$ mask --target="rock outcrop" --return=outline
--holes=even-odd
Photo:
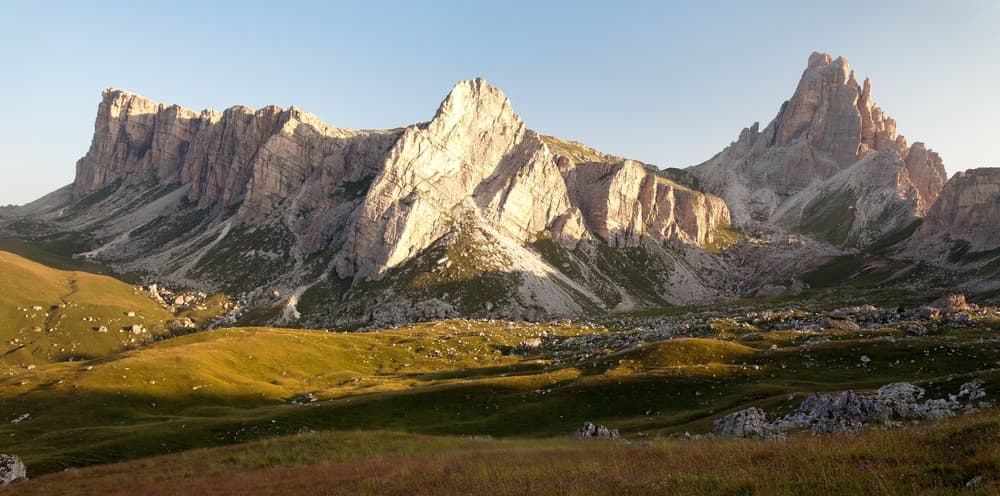
[[[713,422],[714,434],[729,437],[777,437],[788,431],[807,430],[817,434],[842,433],[852,433],[867,426],[889,424],[906,420],[934,420],[949,417],[964,411],[972,411],[983,404],[980,400],[986,396],[981,379],[975,379],[960,386],[958,394],[944,399],[923,400],[926,390],[909,383],[895,383],[886,385],[871,394],[863,394],[852,391],[845,391],[834,396],[818,393],[810,394],[794,412],[771,422],[767,422],[765,411],[755,407],[732,413]]]
[[[937,196],[946,179],[941,158],[919,142],[907,147],[905,137],[896,134],[896,123],[872,102],[872,87],[868,79],[859,85],[846,59],[813,52],[792,99],[783,104],[774,120],[761,132],[757,123],[741,132],[739,139],[713,158],[690,169],[706,190],[725,198],[737,226],[773,225],[814,235],[837,245],[868,245],[892,232],[908,226],[924,215]],[[887,225],[879,214],[890,211],[892,222]],[[832,233],[822,226],[831,224],[838,226]]]

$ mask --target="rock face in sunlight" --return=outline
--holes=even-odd
[[[905,137],[896,134],[896,122],[872,101],[872,86],[867,78],[859,85],[846,59],[813,52],[792,98],[783,104],[774,120],[763,130],[756,124],[742,131],[737,141],[711,159],[690,169],[706,189],[723,197],[732,211],[735,224],[739,226],[770,224],[804,233],[839,246],[868,246],[907,227],[925,214],[947,180],[941,158],[919,142],[908,147]]]
[[[456,83],[429,121],[389,130],[356,130],[333,127],[297,107],[192,111],[119,90],[106,90],[99,106],[91,148],[78,162],[75,183],[26,206],[0,210],[0,231],[9,236],[71,239],[74,253],[150,279],[202,290],[222,290],[238,296],[259,324],[373,327],[457,316],[538,320],[650,308],[671,304],[703,304],[744,296],[780,296],[859,278],[908,287],[959,286],[970,291],[1000,289],[1000,239],[995,236],[1000,177],[993,168],[964,172],[947,183],[941,158],[921,142],[909,143],[874,99],[870,80],[859,81],[846,59],[813,52],[793,94],[764,129],[757,124],[743,130],[736,141],[708,161],[685,170],[665,169],[604,153],[582,144],[542,135],[528,128],[504,93],[480,78]],[[821,268],[854,257],[859,265],[841,276]],[[914,270],[919,262],[931,265],[932,272]]]
[[[297,303],[321,298],[333,303],[365,285],[391,285],[390,300],[419,286],[424,304],[380,305],[378,312],[352,308],[358,318],[395,320],[468,314],[445,294],[430,295],[451,266],[438,272],[426,262],[450,250],[466,230],[496,263],[472,263],[463,279],[494,273],[511,274],[508,286],[481,314],[518,318],[543,318],[579,314],[589,309],[624,308],[721,296],[727,289],[695,274],[719,269],[704,251],[732,241],[722,237],[731,222],[724,201],[669,179],[652,166],[603,154],[579,144],[542,136],[527,128],[504,94],[481,79],[458,82],[428,122],[388,131],[359,131],[330,127],[304,111],[270,106],[255,111],[244,107],[198,112],[163,104],[121,90],[107,89],[99,106],[92,147],[79,162],[72,187],[26,208],[33,215],[72,231],[87,230],[93,244],[87,255],[182,284],[247,292],[261,301],[274,292],[287,320],[302,316]],[[639,293],[622,277],[622,262],[630,271],[646,271],[652,256],[665,271]],[[634,251],[611,256],[601,246]],[[247,270],[256,273],[248,278],[237,274]]]

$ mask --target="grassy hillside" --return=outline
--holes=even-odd
[[[772,418],[794,410],[810,392],[869,391],[891,382],[908,381],[927,389],[929,398],[942,398],[973,378],[984,380],[989,400],[1000,394],[1000,310],[987,308],[964,320],[945,318],[922,323],[925,333],[912,336],[898,320],[855,330],[828,329],[816,323],[840,302],[758,300],[627,317],[601,324],[563,321],[544,324],[451,320],[377,331],[352,333],[264,328],[230,328],[174,336],[163,325],[172,315],[135,288],[105,276],[52,269],[0,251],[0,307],[6,350],[0,362],[0,450],[22,456],[35,480],[15,487],[15,492],[38,493],[192,493],[244,494],[250,488],[277,493],[312,487],[323,477],[331,493],[368,494],[540,492],[569,494],[668,493],[816,493],[838,487],[853,492],[949,493],[979,474],[985,479],[980,489],[995,489],[1000,472],[997,411],[889,432],[869,431],[855,438],[795,436],[780,442],[670,440],[684,432],[709,433],[713,419],[749,406],[763,407]],[[627,443],[579,442],[568,438],[586,420],[620,429]],[[63,470],[184,452],[170,457],[69,472]],[[140,322],[152,333],[140,337],[117,329]]]
[[[486,435],[508,438],[564,437],[588,420],[621,429],[627,437],[710,431],[712,419],[753,404],[777,415],[791,410],[812,391],[870,390],[890,382],[911,381],[929,389],[931,397],[942,397],[973,377],[983,379],[991,396],[1000,391],[1000,349],[995,345],[996,323],[983,323],[974,327],[941,328],[923,337],[909,337],[899,329],[790,331],[777,324],[744,325],[734,320],[714,319],[710,327],[691,330],[702,337],[638,342],[632,330],[611,330],[583,324],[515,324],[485,321],[444,321],[385,331],[347,334],[258,328],[217,330],[164,340],[154,345],[90,361],[53,363],[0,378],[0,420],[31,414],[22,423],[0,423],[0,437],[38,473],[316,430],[384,430],[441,435]],[[513,348],[532,337],[541,339],[540,348]]]
[[[85,272],[56,270],[5,251],[0,251],[0,329],[0,373],[8,373],[12,370],[45,363],[102,357],[117,351],[143,343],[166,331],[166,321],[174,316],[132,286],[110,277]],[[141,325],[148,331],[142,335],[119,331],[133,325]],[[98,332],[103,326],[108,332]]]
[[[500,495],[551,494],[605,495],[630,494],[765,494],[769,495],[828,494],[996,494],[1000,489],[1000,418],[996,411],[889,431],[869,430],[857,436],[819,437],[804,435],[781,441],[648,439],[631,443],[569,440],[501,440],[412,435],[387,432],[334,432],[302,434],[231,447],[202,450],[49,475],[15,485],[12,494],[145,495],[201,494],[224,495],[267,494],[491,494]]]

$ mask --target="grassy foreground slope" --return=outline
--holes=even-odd
[[[871,390],[891,382],[912,381],[928,389],[930,397],[941,398],[972,378],[984,379],[990,399],[1000,392],[1000,350],[995,329],[989,326],[946,329],[924,336],[907,336],[898,329],[800,332],[719,328],[714,337],[685,337],[624,345],[626,332],[579,324],[518,324],[484,321],[444,321],[379,332],[341,334],[313,331],[250,328],[223,329],[168,339],[146,347],[91,361],[48,364],[0,379],[0,419],[28,418],[17,423],[0,422],[0,436],[8,451],[22,456],[33,476],[65,469],[311,431],[382,430],[439,435],[487,435],[506,438],[566,438],[586,420],[609,425],[635,441],[680,432],[709,432],[712,420],[732,411],[754,405],[777,415],[794,409],[810,393],[818,391]],[[541,347],[512,353],[514,345],[539,337]]]
[[[144,495],[200,494],[205,495],[286,494],[363,495],[481,494],[498,495],[551,494],[555,495],[680,494],[690,495],[747,494],[787,495],[802,494],[1000,494],[1000,416],[993,410],[974,415],[888,431],[868,430],[856,436],[797,436],[781,441],[737,440],[644,440],[631,443],[569,440],[502,440],[428,436],[382,432],[332,432],[304,434],[229,447],[200,450],[49,475],[10,487],[11,494]]]

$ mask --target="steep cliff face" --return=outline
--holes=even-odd
[[[505,286],[510,298],[490,307],[504,315],[567,315],[602,306],[630,307],[652,302],[687,301],[691,295],[710,298],[725,290],[695,275],[701,267],[717,263],[697,254],[720,242],[716,235],[731,223],[723,200],[677,184],[647,166],[529,131],[502,91],[479,79],[457,83],[429,122],[391,131],[361,131],[333,128],[299,109],[233,107],[222,112],[191,110],[160,104],[121,90],[106,90],[100,103],[91,150],[77,163],[77,177],[69,191],[68,208],[49,209],[46,219],[68,230],[87,231],[95,248],[88,255],[187,284],[267,294],[265,284],[289,295],[293,310],[297,299],[329,298],[332,306],[363,294],[399,315],[412,310],[435,316],[462,314],[451,291],[431,297],[435,290],[459,280],[486,279]],[[445,254],[471,237],[490,249],[479,266],[439,268],[427,261]],[[650,279],[640,296],[621,275],[621,263],[643,271],[653,256],[668,274]],[[620,260],[599,246],[633,251]],[[378,287],[398,297],[391,303],[376,295]],[[352,313],[369,313],[362,305],[353,305]]]
[[[909,247],[908,253],[933,261],[948,255],[953,261],[959,261],[964,255],[1000,249],[1000,168],[979,168],[957,173],[947,182],[937,201],[930,209],[923,223],[914,235]]]
[[[612,246],[619,247],[638,247],[643,238],[674,239],[695,245],[704,246],[716,242],[717,229],[729,226],[729,210],[720,198],[692,190],[660,176],[638,162],[627,160],[617,163],[583,163],[567,171],[566,178],[573,203],[580,208],[589,231]]]
[[[734,221],[738,226],[771,225],[810,233],[810,226],[816,222],[813,205],[822,204],[837,211],[824,213],[824,222],[835,220],[842,225],[834,236],[824,236],[824,240],[840,245],[866,245],[923,216],[937,197],[946,179],[941,158],[920,143],[908,147],[904,137],[896,134],[896,123],[873,102],[871,81],[858,84],[847,60],[813,52],[792,99],[783,104],[774,120],[762,132],[757,124],[743,130],[738,140],[710,160],[690,169],[706,189],[723,197],[732,211]],[[886,226],[870,214],[889,211],[906,218]],[[847,193],[832,203],[823,198],[835,192]]]

